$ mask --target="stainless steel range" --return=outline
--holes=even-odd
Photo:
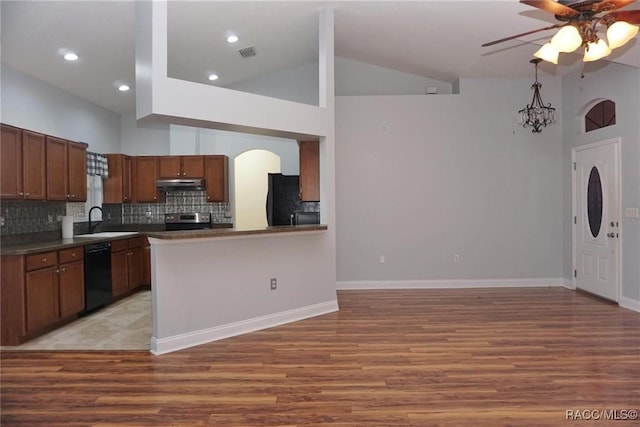
[[[165,215],[165,227],[166,231],[185,230],[212,229],[212,221],[210,213],[170,213]]]

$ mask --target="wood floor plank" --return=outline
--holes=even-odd
[[[338,295],[341,311],[161,356],[129,351],[2,351],[1,358],[1,426],[287,426],[371,427],[450,426],[526,426],[637,425],[637,421],[567,421],[566,410],[640,409],[640,314],[563,288],[529,288],[525,289],[406,290],[340,291]]]

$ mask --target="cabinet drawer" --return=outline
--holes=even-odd
[[[114,240],[111,242],[112,246],[111,249],[112,253],[117,252],[124,251],[128,249],[128,243],[127,239],[121,239],[119,240]]]
[[[59,264],[63,264],[68,263],[84,259],[83,258],[83,247],[73,247],[75,248],[70,248],[58,251]]]
[[[139,236],[141,237],[132,238],[128,240],[128,248],[134,248],[143,247],[145,242],[144,243],[145,237],[143,236]]]
[[[57,253],[54,251],[50,252],[47,252],[30,255],[26,257],[26,270],[31,271],[57,265]]]

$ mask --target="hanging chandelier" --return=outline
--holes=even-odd
[[[546,127],[547,125],[556,121],[556,109],[552,107],[550,103],[546,105],[543,103],[540,92],[542,86],[538,81],[538,63],[542,61],[540,58],[536,58],[529,61],[535,65],[535,81],[530,88],[534,90],[533,97],[531,103],[519,111],[519,124],[525,128],[529,126],[531,127],[533,133],[541,133],[542,127]]]

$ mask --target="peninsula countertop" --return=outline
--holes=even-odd
[[[284,233],[290,233],[327,230],[327,225],[317,224],[309,225],[285,226],[274,226],[270,227],[246,229],[230,228],[195,230],[168,231],[148,232],[143,233],[146,237],[169,240],[205,238],[226,237],[230,237],[250,235],[258,235]]]
[[[81,246],[93,243],[138,237],[143,236],[165,240],[240,236],[253,235],[315,231],[328,229],[326,225],[312,225],[284,226],[265,227],[253,229],[219,228],[200,230],[154,231],[106,232],[82,235],[76,235],[68,239],[55,239],[43,242],[7,245],[3,245],[0,249],[1,255],[27,255],[40,252],[51,251],[77,246]]]

